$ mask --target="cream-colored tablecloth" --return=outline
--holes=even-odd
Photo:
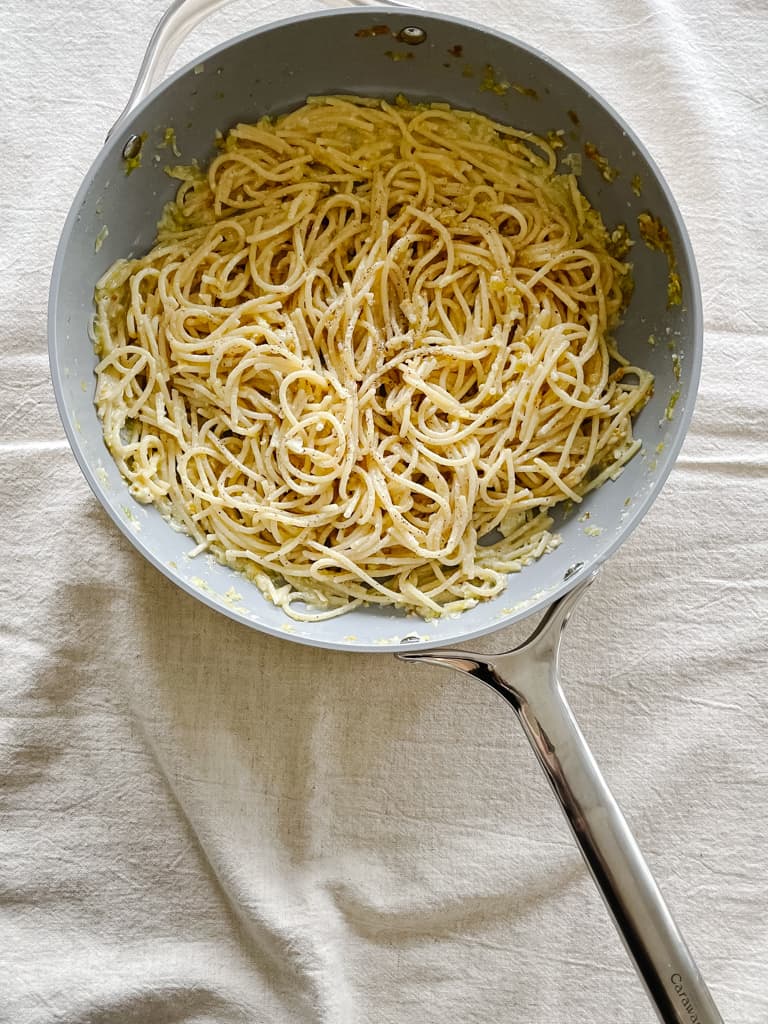
[[[376,657],[311,650],[263,636],[218,616],[175,588],[142,560],[102,512],[70,455],[55,409],[45,349],[46,293],[55,244],[72,197],[128,92],[145,43],[165,0],[5,0],[2,13],[0,148],[0,539],[0,1020],[5,1024],[231,1024],[514,1022],[518,1024],[651,1024],[653,1016],[571,839],[511,715],[490,692],[449,674]],[[540,47],[587,79],[640,132],[673,188],[688,223],[700,265],[706,308],[704,370],[696,415],[679,463],[647,519],[605,569],[578,612],[566,644],[564,670],[573,705],[729,1023],[758,1024],[768,1021],[768,701],[766,697],[768,528],[768,189],[768,10],[762,0],[483,0],[428,4],[496,26]],[[312,7],[254,0],[221,13],[184,46],[183,59],[250,25]],[[514,638],[510,630],[485,642],[498,650]]]

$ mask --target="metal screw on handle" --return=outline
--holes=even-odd
[[[534,634],[518,649],[496,656],[483,656],[460,650],[435,650],[397,655],[403,660],[424,661],[464,672],[490,687],[514,709],[561,806],[590,871],[602,895],[660,1020],[667,1024],[723,1024],[722,1019],[619,808],[599,770],[562,691],[559,679],[559,651],[562,634],[569,616],[596,574],[552,605]]]

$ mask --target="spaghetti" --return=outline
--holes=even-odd
[[[610,338],[628,295],[629,265],[571,175],[557,174],[555,151],[542,139],[440,103],[425,105],[333,96],[318,98],[282,117],[232,128],[207,169],[175,168],[182,185],[161,220],[155,246],[146,256],[114,263],[96,288],[97,406],[108,446],[137,500],[154,503],[203,550],[248,575],[267,597],[296,619],[321,619],[367,603],[397,606],[428,617],[458,612],[501,592],[508,576],[555,546],[550,509],[565,498],[579,503],[586,492],[617,474],[638,448],[631,419],[649,395],[653,377],[622,359]]]

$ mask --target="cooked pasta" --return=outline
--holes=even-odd
[[[550,509],[563,499],[579,503],[587,491],[616,475],[638,449],[631,421],[650,393],[652,374],[623,360],[610,337],[629,295],[629,269],[620,231],[612,236],[579,190],[576,176],[557,173],[555,152],[544,139],[446,105],[334,96],[315,98],[285,116],[233,127],[208,167],[170,169],[182,181],[149,254],[113,264],[96,289],[97,405],[107,444],[136,499],[154,504],[203,551],[246,573],[269,599],[297,619],[322,619],[368,603],[394,606],[430,617],[461,611],[502,591],[511,574],[557,545]]]

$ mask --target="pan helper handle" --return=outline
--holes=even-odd
[[[133,89],[125,107],[108,133],[107,139],[128,116],[161,81],[174,55],[183,41],[193,29],[210,15],[227,4],[231,0],[173,0],[155,28],[146,51]],[[384,6],[396,8],[406,6],[391,0],[346,0],[352,6]]]
[[[514,709],[562,808],[589,869],[601,893],[659,1017],[666,1024],[722,1024],[721,1017],[620,810],[598,768],[563,693],[559,679],[559,650],[561,637],[569,616],[594,576],[552,605],[533,635],[517,649],[497,656],[483,656],[460,650],[439,650],[399,655],[403,660],[424,661],[464,672],[489,686]]]

